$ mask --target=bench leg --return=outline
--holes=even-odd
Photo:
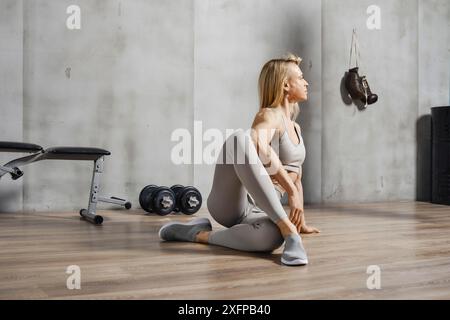
[[[13,170],[11,168],[0,166],[0,177],[8,173],[11,173]]]
[[[13,168],[5,166],[0,166],[0,178],[4,175],[8,173],[10,173],[13,180],[16,180],[22,176],[23,176],[23,171],[16,167]]]
[[[127,210],[131,209],[132,205],[131,202],[127,201],[126,199],[122,199],[117,197],[105,197],[99,196],[98,199],[99,202],[103,202],[108,203],[119,205],[126,208]]]
[[[103,171],[103,165],[104,157],[101,157],[94,162],[94,168],[93,175],[91,183],[90,196],[89,200],[88,209],[84,209],[80,210],[80,215],[90,222],[98,225],[102,224],[103,220],[101,216],[96,214],[96,206],[98,201],[100,185],[100,178]]]

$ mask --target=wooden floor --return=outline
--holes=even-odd
[[[270,254],[244,253],[224,248],[199,244],[159,242],[157,232],[162,223],[172,220],[189,220],[193,218],[181,215],[163,217],[146,215],[141,210],[129,211],[99,211],[105,218],[103,226],[98,227],[81,220],[75,212],[59,213],[0,214],[0,299],[244,299],[450,299],[450,207],[421,202],[395,202],[385,203],[328,205],[324,206],[306,206],[305,210],[308,223],[321,229],[322,234],[303,236],[310,263],[303,267],[289,267],[280,265],[281,248]],[[78,265],[81,269],[81,290],[68,290],[66,268],[71,265]],[[367,269],[369,265],[378,265],[381,271],[381,289],[368,290],[366,283],[368,278]],[[208,216],[206,209],[199,212],[195,216]]]

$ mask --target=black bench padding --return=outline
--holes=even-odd
[[[73,147],[54,147],[46,149],[44,152],[46,160],[47,159],[75,160],[95,160],[103,156],[112,154],[108,151],[103,149],[97,148]]]
[[[0,141],[0,152],[14,152],[33,153],[38,152],[44,149],[40,146],[35,144],[16,142],[2,141]]]

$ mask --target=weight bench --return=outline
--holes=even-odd
[[[80,215],[90,222],[99,225],[103,222],[103,218],[96,214],[96,208],[97,202],[106,202],[122,206],[127,209],[131,209],[131,203],[127,200],[115,197],[103,197],[98,194],[100,187],[100,178],[103,171],[103,166],[104,156],[110,155],[109,151],[97,148],[69,147],[57,147],[45,149],[38,145],[25,143],[0,141],[0,152],[8,152],[31,153],[30,155],[13,160],[0,167],[0,178],[5,174],[9,173],[14,181],[23,176],[23,171],[18,167],[42,160],[89,160],[94,161],[94,167],[91,185],[88,209],[80,209]]]

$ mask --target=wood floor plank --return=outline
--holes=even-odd
[[[47,213],[0,213],[0,299],[450,299],[450,207],[415,201],[368,203],[345,203],[305,206],[307,223],[322,229],[319,235],[303,235],[310,263],[302,267],[287,267],[280,264],[282,247],[269,254],[240,252],[231,249],[192,243],[160,242],[157,232],[163,223],[174,220],[188,221],[194,217],[180,215],[158,216],[145,214],[140,210],[129,211],[107,210],[99,212],[106,218],[102,226],[94,226],[82,220],[73,212]],[[81,267],[81,290],[69,290],[66,286],[67,276],[66,270],[71,264]],[[368,289],[366,283],[369,276],[367,267],[377,265],[381,271],[381,289]],[[194,216],[210,217],[207,210],[203,209]],[[213,221],[213,228],[223,228]]]

